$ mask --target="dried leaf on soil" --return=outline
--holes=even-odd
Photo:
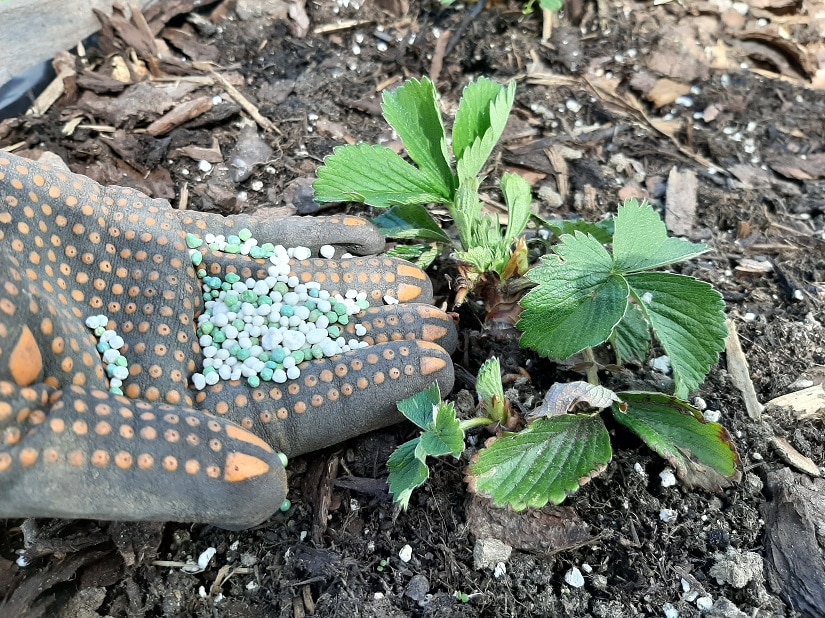
[[[545,395],[543,403],[531,413],[530,418],[537,418],[542,416],[551,417],[556,417],[578,410],[583,411],[593,409],[602,409],[621,402],[620,398],[611,390],[602,386],[582,381],[576,381],[565,383],[554,383]]]

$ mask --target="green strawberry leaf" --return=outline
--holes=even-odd
[[[475,131],[471,131],[468,125],[465,129],[464,121],[459,127],[459,146],[462,150],[461,155],[456,155],[458,176],[462,180],[468,177],[476,177],[482,170],[503,132],[514,101],[515,91],[515,82],[511,82],[507,88],[499,86],[500,90],[493,100],[488,103],[489,112],[479,120],[482,124],[476,126]],[[469,99],[466,90],[462,103],[480,109],[488,99],[489,89],[485,86],[476,91],[471,89]],[[472,135],[476,136],[464,147],[463,140],[468,138]],[[467,111],[467,124],[473,119],[473,115]]]
[[[635,360],[641,362],[646,359],[650,345],[650,327],[646,320],[642,311],[636,303],[628,303],[628,307],[621,321],[616,325],[610,339],[616,354],[616,360],[619,365],[623,364],[629,360]]]
[[[476,241],[482,218],[482,205],[478,196],[478,191],[480,184],[476,177],[467,177],[460,180],[451,212],[458,231],[461,246],[468,250],[483,244]]]
[[[497,246],[495,252],[492,247],[474,246],[467,251],[457,251],[454,255],[457,260],[470,265],[476,273],[484,273],[495,269],[495,265],[500,261],[498,258],[502,253]]]
[[[481,137],[491,126],[490,114],[492,105],[499,93],[503,90],[503,86],[485,77],[481,77],[477,80],[469,83],[463,90],[452,131],[452,144],[453,152],[457,160],[461,159],[466,149],[477,139]]]
[[[709,250],[706,245],[696,244],[678,238],[668,237],[665,224],[650,205],[633,198],[625,201],[619,208],[615,220],[615,229],[613,237],[613,255],[617,270],[626,273],[657,268],[696,257]]]
[[[531,214],[532,218],[540,225],[551,230],[554,235],[559,237],[565,234],[574,235],[577,231],[592,236],[597,240],[603,244],[610,244],[612,240],[614,228],[614,224],[612,219],[596,222],[590,222],[583,219],[561,220],[551,220],[545,219],[535,214]]]
[[[438,384],[435,382],[427,389],[422,391],[411,397],[402,400],[397,403],[397,407],[406,418],[418,426],[420,429],[425,430],[433,423],[434,416],[433,409],[441,403],[441,398]]]
[[[478,373],[476,385],[476,390],[487,411],[488,416],[496,421],[502,421],[504,418],[504,394],[501,376],[501,370],[499,360],[494,357],[484,362],[480,368]]]
[[[335,147],[331,156],[325,158],[324,165],[316,170],[317,178],[313,184],[317,202],[359,202],[378,207],[386,207],[403,204],[447,203],[451,200],[451,193],[425,173],[410,164],[393,151],[383,146],[351,145]]]
[[[508,505],[517,511],[530,507],[540,508],[549,503],[558,504],[589,480],[603,471],[612,457],[609,434],[599,415],[565,415],[537,420],[519,434],[509,434],[496,440],[491,446],[480,451],[475,462],[470,467],[468,478],[471,491],[491,496],[497,505]]]
[[[727,431],[720,424],[706,422],[699,411],[675,397],[657,393],[643,392],[623,392],[618,394],[627,407],[623,413],[615,403],[612,411],[615,419],[638,435],[649,447],[672,465],[681,481],[689,488],[697,487],[718,492],[741,480],[741,473],[737,468],[741,463],[737,452]]]
[[[420,439],[416,438],[401,445],[393,452],[388,461],[389,476],[388,481],[394,501],[402,506],[406,511],[413,490],[423,484],[429,476],[429,470],[426,464],[415,455]]]
[[[385,254],[389,257],[395,257],[409,261],[425,271],[432,263],[438,255],[439,251],[437,245],[417,244],[415,245],[398,245],[386,251]]]
[[[450,239],[432,217],[426,208],[418,204],[406,204],[392,207],[387,211],[372,220],[373,224],[388,238],[413,239],[450,243]]]
[[[703,381],[709,370],[718,360],[719,352],[723,351],[727,330],[724,313],[724,301],[720,293],[708,284],[686,276],[667,273],[639,273],[626,277],[631,292],[650,323],[654,334],[661,343],[670,359],[676,387],[675,392],[677,397],[684,398]]]
[[[523,331],[520,344],[551,358],[565,359],[587,347],[597,345],[607,340],[624,314],[629,301],[627,284],[621,276],[613,273],[611,256],[594,237],[577,232],[575,236],[565,235],[554,249],[555,255],[543,256],[543,264],[527,272],[527,278],[539,285],[525,296],[520,303],[524,309],[517,327]]]
[[[426,456],[440,456],[450,454],[458,458],[464,450],[464,433],[456,416],[454,404],[450,402],[441,402],[434,410],[434,417],[421,436],[420,443],[416,451],[416,456],[423,461]]]
[[[548,10],[555,13],[560,11],[563,7],[564,3],[563,0],[539,0],[539,4],[540,8],[544,10]]]
[[[445,131],[438,103],[438,96],[434,84],[426,77],[420,81],[413,79],[408,80],[394,92],[384,91],[382,107],[385,119],[395,130],[401,139],[409,156],[438,187],[438,195],[452,196],[455,181],[450,165]]]
[[[503,240],[508,244],[513,243],[516,239],[525,229],[532,213],[531,208],[532,197],[529,183],[521,176],[506,172],[502,177],[501,188],[508,211],[508,223]]]

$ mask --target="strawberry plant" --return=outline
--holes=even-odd
[[[453,219],[459,241],[454,254],[467,292],[485,283],[487,308],[499,304],[514,307],[507,316],[522,332],[520,343],[545,357],[562,360],[580,352],[592,358],[592,347],[609,342],[618,362],[646,358],[653,334],[670,358],[675,386],[674,394],[611,391],[598,385],[595,365],[588,373],[589,382],[555,385],[543,405],[524,421],[512,417],[503,393],[497,360],[482,365],[477,384],[482,413],[469,420],[458,420],[452,403],[442,401],[436,386],[398,404],[402,413],[421,429],[421,435],[398,448],[389,461],[391,491],[397,501],[406,507],[413,490],[428,479],[427,457],[462,454],[466,430],[487,425],[497,437],[476,455],[467,475],[470,487],[516,509],[559,502],[605,468],[612,456],[610,437],[601,415],[608,409],[616,421],[641,437],[649,447],[670,462],[685,485],[718,491],[739,479],[738,456],[723,426],[708,422],[683,399],[702,382],[723,348],[726,332],[721,295],[709,285],[689,277],[657,270],[703,254],[708,247],[668,236],[663,222],[650,206],[631,199],[621,206],[611,225],[565,222],[551,225],[559,240],[529,273],[525,242],[520,237],[532,215],[530,190],[526,181],[514,174],[503,174],[500,185],[509,216],[503,230],[498,217],[485,213],[479,195],[482,173],[505,126],[514,99],[515,84],[505,87],[483,77],[465,87],[456,115],[449,146],[433,83],[426,79],[409,81],[383,98],[383,115],[398,134],[413,164],[385,146],[339,146],[318,171],[314,187],[318,202],[353,201],[389,209],[374,220],[388,237],[422,240],[429,244],[397,247],[394,253],[425,264],[436,256],[438,246],[453,242],[423,206],[432,203],[445,205]],[[456,304],[464,297],[459,289]]]
[[[420,436],[399,446],[388,461],[390,489],[396,502],[406,509],[413,490],[423,484],[429,476],[429,469],[426,462],[427,458],[448,455],[459,458],[465,447],[465,432],[472,428],[506,422],[508,414],[505,405],[503,389],[500,378],[500,367],[497,359],[490,359],[482,365],[479,371],[477,390],[484,406],[485,414],[468,420],[458,421],[453,403],[442,401],[437,383],[415,396],[398,402],[398,408],[405,417],[421,429]]]
[[[490,270],[500,277],[520,276],[526,269],[526,246],[515,243],[530,219],[531,192],[528,183],[518,175],[506,173],[502,177],[500,186],[508,213],[508,223],[503,230],[498,217],[484,213],[479,191],[483,171],[504,130],[515,97],[515,82],[505,87],[486,78],[477,79],[465,88],[454,121],[450,148],[440,111],[436,89],[429,79],[409,80],[395,91],[383,93],[383,116],[397,133],[415,166],[387,147],[378,145],[347,145],[337,147],[318,170],[314,186],[316,200],[320,202],[353,201],[389,210],[374,220],[388,237],[448,244],[453,243],[425,208],[425,204],[444,204],[455,222],[459,242],[455,255],[472,285]],[[437,254],[429,245],[399,247],[395,255],[412,259],[425,267]]]
[[[471,490],[492,497],[495,503],[521,509],[559,503],[605,469],[612,456],[610,437],[601,415],[607,411],[673,466],[684,485],[716,492],[740,480],[739,457],[726,430],[719,424],[705,421],[700,412],[683,400],[701,383],[723,349],[726,332],[721,295],[708,284],[686,276],[652,270],[701,255],[708,247],[668,237],[663,223],[650,206],[631,199],[620,208],[615,218],[611,252],[590,233],[562,234],[557,245],[526,276],[537,285],[522,299],[521,344],[551,358],[562,359],[609,341],[620,363],[629,358],[646,358],[652,333],[671,358],[675,387],[675,395],[652,392],[615,392],[587,381],[553,385],[541,406],[530,414],[520,432],[503,430],[512,424],[495,360],[483,364],[476,386],[484,412],[474,419],[458,421],[450,404],[441,402],[436,389],[419,395],[415,406],[420,413],[427,409],[434,420],[422,425],[422,442],[429,433],[450,444],[449,454],[460,456],[465,430],[481,425],[492,427],[497,437],[475,455],[466,475]],[[390,461],[390,488],[397,501],[406,506],[412,489],[427,478],[426,456],[445,453],[407,442],[407,458],[393,456]],[[409,406],[408,400],[398,405],[406,417]],[[409,470],[417,469],[414,486]]]

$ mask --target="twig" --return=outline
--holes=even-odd
[[[338,23],[331,23],[318,26],[312,30],[314,34],[321,34],[340,31],[358,27],[372,23],[371,20],[360,20],[350,19],[348,20],[343,20]]]
[[[229,96],[249,114],[257,124],[266,131],[273,131],[281,136],[282,133],[273,122],[261,115],[257,107],[253,104],[239,91],[221,75],[210,69],[211,73],[214,77],[224,88]]]
[[[447,57],[451,53],[458,43],[461,37],[473,20],[483,11],[487,4],[488,0],[479,0],[473,8],[462,21],[458,28],[452,36],[448,44],[444,53],[444,57]]]
[[[764,407],[758,400],[753,383],[749,375],[747,360],[742,349],[735,324],[732,320],[728,319],[726,322],[729,332],[725,342],[728,370],[729,375],[734,386],[740,391],[749,417],[756,420],[760,419]]]
[[[451,36],[449,30],[445,30],[441,35],[436,42],[433,54],[429,75],[430,79],[434,82],[437,82],[443,66],[443,61],[446,53],[446,49]]]
[[[545,41],[549,40],[552,36],[553,29],[555,24],[555,13],[548,9],[543,9],[542,12],[543,17],[542,32],[542,36],[541,40]]]
[[[188,182],[184,182],[183,186],[181,187],[179,200],[178,207],[179,210],[186,210],[188,205],[189,195]]]

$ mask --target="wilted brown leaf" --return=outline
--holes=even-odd
[[[613,391],[601,386],[582,381],[576,381],[567,383],[556,383],[547,391],[543,403],[530,414],[530,420],[544,416],[551,417],[564,415],[570,412],[591,409],[602,409],[611,406],[614,402],[621,403],[620,399]]]

